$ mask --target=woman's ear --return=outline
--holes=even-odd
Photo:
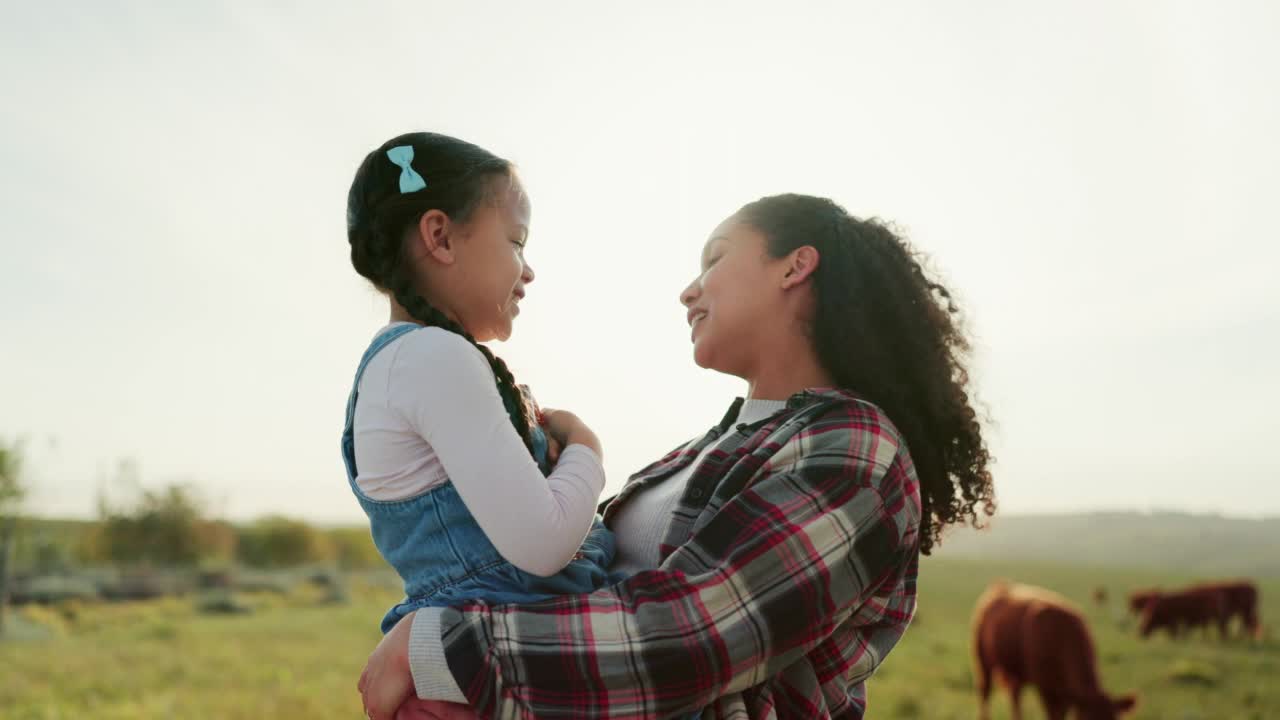
[[[416,242],[420,247],[419,252],[430,257],[441,264],[449,265],[456,261],[454,227],[448,215],[439,210],[434,209],[426,212],[419,219],[417,226],[417,235]]]
[[[816,248],[806,245],[795,249],[788,255],[787,260],[786,270],[782,280],[782,289],[789,289],[803,283],[816,269],[820,261],[820,256]]]

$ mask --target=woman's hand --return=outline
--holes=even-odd
[[[362,673],[358,685],[366,715],[371,720],[392,720],[400,715],[396,712],[406,700],[414,697],[414,685],[408,657],[409,640],[413,615],[411,614],[401,620],[384,636],[370,656]]]
[[[416,698],[411,698],[401,705],[393,720],[479,720],[480,716],[467,705],[440,701],[423,700]]]

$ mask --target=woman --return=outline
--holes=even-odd
[[[933,549],[945,527],[994,512],[989,458],[970,399],[963,360],[968,348],[949,292],[926,275],[915,252],[883,224],[853,217],[829,199],[784,194],[749,203],[719,226],[704,246],[701,274],[683,291],[697,364],[746,379],[749,390],[710,431],[636,474],[605,509],[605,522],[618,536],[617,570],[636,573],[622,583],[596,591],[527,604],[488,606],[481,603],[419,610],[388,633],[370,658],[359,686],[370,718],[386,718],[413,688],[425,700],[465,703],[482,717],[664,717],[698,712],[705,718],[862,718],[866,708],[865,681],[900,639],[914,612],[918,556]],[[451,717],[459,707],[415,700],[405,704],[403,715]]]

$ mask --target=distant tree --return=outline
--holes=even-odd
[[[72,567],[71,555],[66,545],[54,539],[47,537],[39,537],[33,542],[34,547],[31,552],[30,569],[35,575],[44,575],[64,573]],[[25,534],[29,537],[33,533],[29,531]]]
[[[338,567],[344,570],[363,570],[388,567],[386,561],[382,558],[373,542],[369,529],[365,527],[343,527],[330,530],[326,533],[334,547],[335,557]]]
[[[221,565],[231,564],[236,558],[239,536],[237,529],[229,522],[222,520],[215,520],[202,523],[199,528],[200,545],[202,549],[201,561]]]
[[[0,634],[3,634],[5,618],[9,597],[9,577],[13,549],[17,539],[18,517],[22,499],[25,495],[26,489],[22,481],[22,450],[19,443],[0,440]]]
[[[240,529],[237,554],[241,562],[250,566],[264,568],[288,567],[313,563],[331,561],[334,557],[334,548],[329,538],[306,522],[279,516],[268,516]]]
[[[90,542],[90,555],[117,565],[192,566],[207,557],[221,555],[229,557],[233,551],[227,547],[227,534],[222,524],[206,519],[204,504],[190,485],[172,484],[158,490],[143,489],[136,481],[134,466],[126,462],[121,464],[118,474],[136,486],[137,498],[130,504],[115,506],[102,494],[99,498],[100,524]]]

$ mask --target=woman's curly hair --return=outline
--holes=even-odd
[[[816,308],[810,330],[819,360],[839,387],[849,389],[879,406],[902,433],[919,478],[922,505],[921,552],[927,554],[940,542],[943,529],[955,523],[979,525],[996,510],[990,460],[970,393],[970,377],[965,365],[970,349],[953,295],[926,272],[921,255],[881,220],[856,218],[830,199],[794,194],[764,197],[743,207],[735,217],[766,235],[770,255],[780,259],[800,246],[813,246],[821,257],[812,277]]]

